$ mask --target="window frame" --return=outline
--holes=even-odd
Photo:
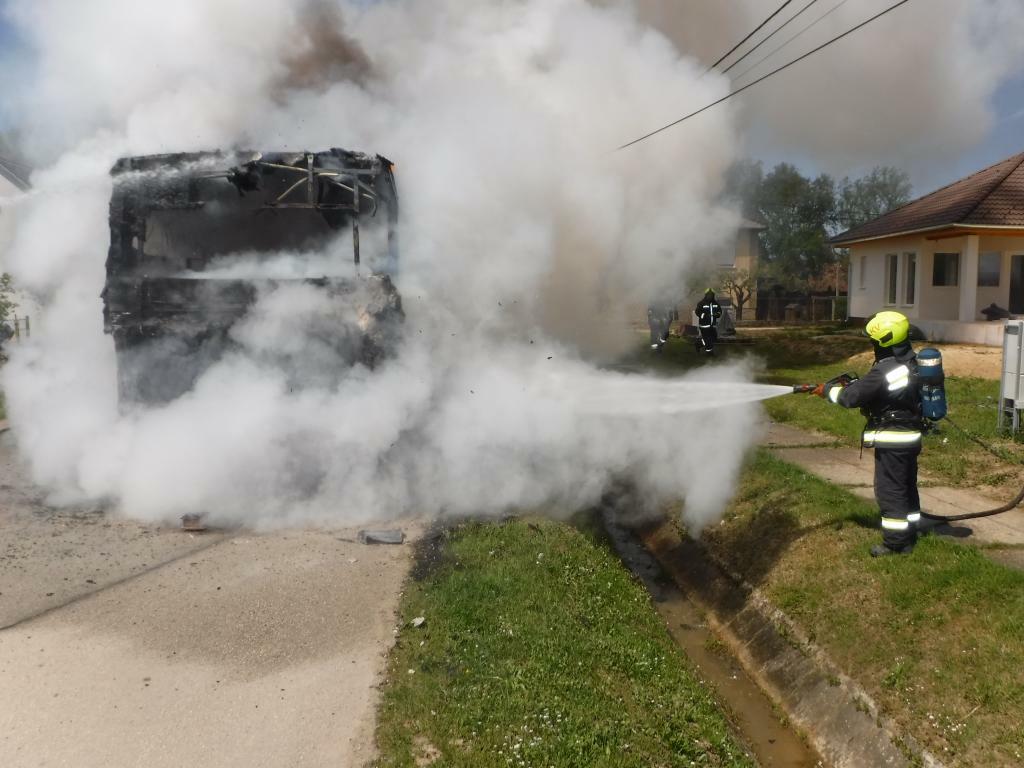
[[[1003,254],[998,251],[990,251],[979,253],[978,262],[978,276],[977,287],[982,288],[997,288],[1001,285],[1002,273],[1002,266]],[[995,273],[996,283],[982,282],[982,262],[985,257],[995,257],[996,269]]]
[[[884,306],[896,306],[899,295],[899,255],[896,253],[886,253],[884,263],[884,280],[883,287],[885,292],[884,297]]]
[[[918,266],[918,253],[908,251],[902,253],[902,290],[902,297],[903,301],[902,306],[907,307],[912,307],[916,305]]]
[[[959,287],[960,279],[961,252],[937,252],[933,254],[932,277],[932,287],[948,287],[950,288]],[[943,271],[943,276],[944,282],[936,282],[937,272],[941,256],[947,267]],[[948,266],[951,260],[944,257],[956,257],[951,263],[955,264],[954,280],[950,283]]]

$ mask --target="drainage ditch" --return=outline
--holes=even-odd
[[[657,611],[664,621],[672,638],[696,667],[701,678],[712,686],[729,711],[741,736],[745,740],[758,763],[765,768],[817,768],[826,764],[789,724],[785,714],[774,705],[755,682],[751,679],[718,636],[709,628],[702,610],[688,599],[645,547],[636,533],[616,525],[605,515],[605,527],[617,551],[625,564],[644,584],[653,598]]]

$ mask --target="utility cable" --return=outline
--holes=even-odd
[[[863,22],[782,66],[762,76],[748,84],[734,90],[713,102],[649,133],[618,147],[615,151],[619,151],[635,145],[704,112],[760,83],[822,50],[859,30],[910,1],[911,0],[901,0]]]
[[[788,45],[821,22],[848,2],[848,0],[842,0],[838,4],[814,21],[804,27],[755,63],[744,70],[738,75],[734,77],[734,81],[738,81],[762,64]]]
[[[770,33],[749,50],[723,70],[721,74],[726,74],[752,54],[805,12],[819,0],[811,0],[799,10],[799,11],[777,27]]]
[[[713,70],[752,37],[773,19],[793,1],[791,0],[786,0],[783,4],[757,27],[726,53],[722,56],[713,64],[709,67],[705,74]]]

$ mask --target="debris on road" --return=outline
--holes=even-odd
[[[403,531],[399,529],[390,529],[386,530],[360,530],[357,535],[358,543],[367,544],[400,544],[404,543],[405,535]]]
[[[181,527],[183,531],[196,532],[205,531],[207,528],[202,519],[203,515],[199,514],[186,514],[181,517]]]

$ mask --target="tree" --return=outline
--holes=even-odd
[[[14,289],[11,276],[7,273],[3,273],[0,277],[0,323],[6,322],[12,318],[13,311],[17,308],[18,304],[14,294]]]
[[[748,303],[756,289],[757,283],[756,270],[734,269],[723,269],[719,276],[718,283],[723,291],[728,293],[736,310],[736,320],[740,322],[743,318],[743,308]]]
[[[11,276],[7,273],[3,273],[0,277],[0,345],[5,344],[16,332],[10,321],[14,319],[13,312],[17,306]],[[5,362],[7,358],[6,351],[0,348],[0,362]]]
[[[836,220],[841,230],[845,231],[878,217],[910,201],[912,189],[909,177],[905,171],[891,167],[876,167],[867,175],[854,181],[847,177],[839,183]]]
[[[823,174],[813,179],[805,178],[793,165],[781,163],[765,176],[758,197],[758,210],[767,227],[762,236],[772,273],[783,282],[802,282],[811,276],[820,273],[822,267],[833,260],[833,253],[827,242],[835,220],[835,184],[830,176]]]
[[[738,207],[743,216],[750,218],[759,217],[760,196],[764,180],[764,173],[761,161],[745,159],[734,162],[726,172],[723,196]]]
[[[781,163],[766,173],[759,161],[743,160],[737,162],[727,171],[722,196],[746,217],[761,220],[767,227],[760,235],[766,258],[759,268],[759,275],[789,289],[807,289],[809,280],[833,274],[831,267],[842,260],[844,254],[835,252],[827,243],[830,236],[873,219],[907,202],[913,189],[905,171],[890,167],[878,167],[859,179],[844,178],[838,185],[826,173],[809,179],[791,164]],[[754,276],[737,276],[738,290],[745,293]],[[726,289],[733,293],[739,315],[739,303],[733,289]]]

